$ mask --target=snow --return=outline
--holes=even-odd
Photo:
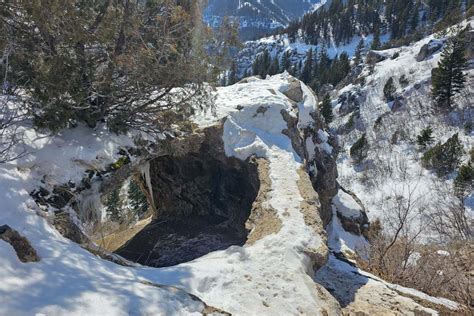
[[[467,153],[474,145],[474,135],[464,133],[461,118],[465,121],[472,120],[472,101],[468,99],[473,90],[474,69],[467,69],[468,80],[465,91],[457,100],[459,107],[448,115],[441,115],[433,109],[430,92],[431,70],[438,65],[442,49],[423,61],[417,62],[415,58],[423,45],[444,42],[432,35],[408,46],[381,51],[384,55],[391,56],[398,51],[399,57],[395,59],[388,58],[376,64],[372,74],[366,68],[362,74],[365,78],[365,84],[361,86],[351,84],[338,91],[336,98],[344,92],[360,90],[363,99],[360,105],[360,119],[357,119],[353,131],[339,134],[339,143],[343,145],[337,161],[340,184],[356,193],[366,207],[367,214],[371,220],[378,218],[384,222],[390,212],[385,208],[387,199],[395,194],[401,195],[407,198],[410,193],[420,206],[429,205],[428,210],[434,208],[438,194],[435,187],[452,187],[453,174],[449,179],[440,179],[432,172],[423,168],[420,162],[421,151],[416,144],[416,137],[425,127],[432,126],[435,142],[443,142],[457,132],[466,151],[463,161],[468,161]],[[362,134],[366,133],[371,147],[366,163],[357,166],[349,156],[350,147]],[[393,112],[383,96],[383,88],[389,77],[393,77],[397,90],[397,95],[403,96],[405,104],[401,110]],[[352,114],[343,115],[339,113],[341,103],[334,106],[335,119],[330,128],[336,130],[346,125]],[[414,216],[411,225],[418,226],[424,221],[423,216]],[[402,86],[398,81],[403,74],[408,81],[408,86]],[[392,143],[392,136],[397,132],[403,134],[396,143]],[[471,208],[469,197],[464,201],[469,215]],[[422,235],[425,238],[432,237],[432,232],[425,230]],[[383,122],[377,126],[376,121],[381,118]],[[469,21],[461,23],[462,27],[466,26]]]
[[[110,135],[101,126],[94,131],[83,127],[65,131],[55,136],[37,133],[27,126],[23,126],[27,147],[30,154],[16,161],[0,165],[0,225],[7,224],[27,238],[36,250],[41,259],[39,263],[21,263],[9,244],[0,240],[0,314],[5,315],[121,315],[162,314],[170,315],[199,314],[203,307],[202,303],[194,301],[182,291],[159,288],[144,284],[134,269],[122,267],[96,257],[76,244],[62,237],[49,223],[28,193],[40,184],[61,184],[70,180],[79,181],[90,166],[102,168],[116,160],[118,149],[123,146],[132,145],[131,137]],[[170,303],[162,304],[165,300]]]
[[[337,253],[344,253],[349,258],[354,257],[356,253],[363,254],[369,245],[365,237],[346,231],[342,226],[341,222],[337,214],[338,212],[346,218],[357,218],[361,216],[361,209],[352,196],[340,190],[339,191],[332,201],[332,210],[333,214],[332,219],[326,228],[328,235],[328,245],[331,250]]]
[[[30,315],[35,314],[60,315],[179,315],[198,314],[203,308],[203,304],[192,299],[186,292],[196,295],[208,304],[237,315],[246,315],[250,311],[256,314],[280,314],[311,313],[327,306],[333,301],[320,297],[311,275],[312,267],[306,251],[323,247],[326,241],[305,223],[300,205],[303,200],[297,185],[299,178],[297,171],[302,167],[302,160],[293,150],[290,139],[281,133],[286,126],[280,111],[284,110],[296,117],[297,113],[292,104],[282,93],[288,88],[288,74],[218,89],[215,113],[199,113],[195,119],[202,126],[209,126],[226,117],[223,138],[227,154],[242,159],[255,155],[268,158],[272,188],[267,203],[276,210],[283,224],[280,231],[265,237],[254,244],[241,247],[234,246],[222,251],[214,252],[190,262],[169,268],[125,267],[100,259],[59,234],[49,223],[48,215],[43,215],[28,193],[42,183],[52,186],[70,181],[79,182],[89,168],[102,169],[119,158],[117,153],[123,146],[133,146],[132,135],[115,136],[108,134],[102,126],[93,131],[84,127],[68,130],[54,136],[34,133],[31,128],[25,127],[30,155],[14,162],[0,165],[0,197],[1,201],[0,224],[8,224],[29,239],[41,258],[39,263],[21,263],[9,245],[0,240],[0,314]],[[305,101],[298,107],[306,115],[316,107],[314,96],[305,88]],[[97,207],[97,196],[92,195],[82,201],[93,208]],[[303,127],[311,121],[300,114]],[[262,113],[256,113],[262,106],[268,109]],[[239,112],[237,105],[243,106]]]

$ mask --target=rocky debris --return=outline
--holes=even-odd
[[[365,97],[360,87],[358,87],[344,92],[339,96],[337,103],[340,105],[338,111],[340,115],[345,115],[350,113],[360,108],[360,107],[364,101]]]
[[[395,112],[403,110],[406,104],[405,98],[402,96],[396,96],[394,101],[391,102],[390,108],[392,112]]]
[[[416,57],[416,62],[420,62],[425,60],[443,47],[444,43],[440,40],[432,39],[426,44],[421,47],[419,52],[417,56]]]
[[[24,263],[35,262],[41,261],[36,251],[31,245],[27,238],[19,234],[18,232],[7,225],[2,225],[0,228],[0,239],[8,243],[12,246],[16,253],[19,260]]]
[[[387,59],[387,56],[379,52],[373,51],[372,50],[368,52],[366,56],[366,63],[369,64],[377,63],[383,61]]]
[[[253,161],[258,167],[257,167],[260,183],[260,188],[256,199],[252,206],[252,210],[246,225],[247,230],[250,232],[247,239],[246,244],[251,245],[257,241],[268,235],[279,232],[282,226],[282,223],[275,209],[268,203],[269,195],[272,189],[271,186],[271,180],[269,174],[269,164],[265,159],[259,158],[254,158]]]

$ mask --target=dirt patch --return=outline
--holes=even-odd
[[[313,229],[315,233],[323,238],[324,242],[322,246],[317,249],[307,249],[305,252],[311,259],[313,263],[313,269],[315,271],[322,267],[328,260],[328,249],[326,245],[326,233],[323,227],[323,223],[320,216],[320,210],[321,206],[318,195],[315,191],[310,180],[309,176],[303,168],[297,170],[299,177],[297,182],[300,193],[304,200],[301,203],[301,211],[304,218],[305,224]]]
[[[246,223],[246,227],[250,232],[246,243],[250,245],[263,238],[268,235],[279,232],[282,226],[282,223],[275,209],[270,206],[268,202],[269,198],[269,193],[271,190],[271,180],[269,174],[269,164],[267,160],[261,158],[257,158],[252,161],[257,165],[257,169],[260,181],[260,189],[256,199],[253,204],[251,213],[247,222]]]
[[[24,263],[32,262],[36,262],[41,261],[35,250],[31,245],[28,240],[28,239],[23,236],[21,236],[18,232],[7,225],[2,225],[4,226],[0,226],[0,239],[3,240],[11,245],[15,251],[20,261]]]
[[[150,217],[140,221],[134,225],[125,229],[118,231],[108,235],[97,238],[93,241],[100,247],[112,252],[117,250],[136,235],[142,230],[149,224],[151,223],[152,217]]]

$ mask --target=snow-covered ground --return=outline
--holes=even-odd
[[[306,223],[301,205],[304,199],[298,185],[303,161],[293,149],[289,138],[281,133],[288,125],[282,118],[281,110],[298,119],[298,127],[303,128],[312,123],[308,113],[316,110],[316,99],[307,87],[302,86],[303,101],[296,105],[283,94],[289,87],[290,76],[286,73],[263,80],[252,79],[248,82],[218,89],[215,110],[211,113],[202,113],[194,118],[201,127],[210,126],[225,118],[223,139],[227,155],[245,159],[254,154],[268,160],[271,189],[266,203],[275,210],[282,225],[280,230],[264,237],[253,244],[214,252],[190,262],[167,268],[125,267],[100,259],[59,234],[51,225],[49,217],[41,211],[29,195],[30,191],[45,183],[54,184],[79,181],[90,166],[101,170],[117,159],[119,147],[133,146],[131,135],[118,137],[110,135],[101,127],[94,131],[80,127],[53,136],[37,134],[30,127],[24,127],[29,155],[19,160],[0,165],[0,225],[8,224],[29,240],[42,260],[36,263],[21,263],[10,245],[0,240],[0,314],[5,315],[177,315],[200,314],[205,305],[188,294],[196,295],[207,304],[237,315],[296,315],[340,314],[340,306],[330,294],[313,279],[312,264],[308,254],[326,248],[326,239],[322,229],[318,232]],[[335,252],[342,247],[353,250],[362,240],[344,232],[336,217],[329,230],[329,246]],[[340,195],[335,206],[338,210],[350,215],[356,212],[357,207],[350,198]],[[413,307],[430,312],[405,297]],[[338,260],[331,256],[329,266]],[[330,145],[318,144],[330,151]],[[328,136],[320,130],[320,136]]]
[[[290,314],[301,313],[310,314],[323,309],[332,310],[338,306],[335,300],[314,283],[311,276],[311,265],[306,250],[325,246],[325,239],[305,224],[300,208],[302,199],[297,183],[302,162],[291,146],[289,138],[280,132],[287,127],[279,111],[284,110],[296,117],[296,110],[288,98],[281,93],[288,87],[288,74],[265,80],[218,89],[215,116],[208,113],[196,119],[203,125],[210,125],[227,116],[223,137],[227,154],[243,159],[254,154],[267,158],[270,164],[270,176],[272,183],[271,197],[267,203],[276,210],[283,224],[281,230],[258,241],[254,244],[215,252],[191,262],[168,268],[124,267],[102,260],[63,237],[50,225],[47,218],[38,208],[29,193],[43,182],[57,184],[79,181],[90,166],[103,169],[118,158],[117,153],[120,147],[134,145],[128,136],[115,137],[100,128],[94,131],[82,127],[66,131],[56,136],[40,135],[25,127],[29,155],[17,161],[0,165],[0,198],[1,202],[0,224],[7,224],[27,238],[42,259],[37,263],[20,263],[11,246],[0,240],[0,314],[95,315],[109,315],[148,314],[175,315],[201,312],[203,305],[183,292],[171,288],[150,286],[149,282],[178,287],[198,296],[208,304],[216,306],[234,314]],[[305,100],[299,104],[300,113],[306,115],[315,109],[316,103],[313,95],[306,89]],[[307,124],[309,118],[302,116],[301,124]],[[268,109],[263,113],[256,113],[262,106]],[[236,109],[237,104],[243,107],[240,111]]]
[[[436,52],[425,60],[417,62],[416,58],[422,46],[430,42],[441,42],[432,35],[409,46],[380,51],[387,59],[376,64],[372,73],[366,68],[361,76],[366,76],[363,86],[350,84],[339,91],[333,97],[334,112],[337,117],[331,125],[332,129],[338,133],[342,149],[338,160],[339,182],[345,187],[356,193],[366,207],[368,215],[371,220],[378,218],[384,219],[391,210],[388,201],[396,195],[412,198],[420,207],[432,206],[439,202],[439,192],[436,188],[452,188],[454,173],[446,179],[440,178],[430,171],[421,166],[421,158],[423,151],[416,145],[416,138],[424,128],[430,126],[433,130],[434,143],[444,142],[457,132],[466,152],[463,158],[464,163],[468,161],[468,151],[474,147],[474,134],[465,132],[463,125],[474,120],[473,93],[474,69],[465,70],[467,76],[466,89],[455,99],[459,107],[448,113],[439,113],[432,104],[430,92],[431,70],[438,65],[442,49]],[[367,161],[361,165],[355,164],[349,156],[350,147],[366,132],[370,147]],[[348,92],[354,92],[362,96],[356,111],[360,115],[353,116],[354,110],[349,113],[341,111],[342,103],[338,101],[339,96]],[[392,76],[397,90],[396,95],[403,97],[401,109],[392,109],[394,102],[385,102],[383,94],[384,85]],[[413,213],[413,226],[419,226],[424,217]],[[465,200],[468,213],[473,215],[473,206],[469,198]],[[354,128],[347,132],[343,128],[352,119]],[[399,79],[403,77],[407,80],[407,84],[402,84]],[[399,57],[392,59],[394,53],[399,53]],[[465,21],[462,26],[467,26]]]

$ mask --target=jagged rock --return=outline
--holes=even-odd
[[[360,88],[356,88],[352,90],[346,91],[340,95],[337,102],[340,104],[339,110],[338,110],[341,115],[345,115],[352,112],[360,107],[363,101],[364,101],[364,97],[363,93]]]
[[[386,56],[381,53],[374,51],[372,51],[372,50],[368,52],[366,56],[366,63],[370,64],[371,63],[377,63],[387,59],[387,56]]]
[[[326,96],[324,95],[328,94],[334,90],[334,86],[333,85],[328,83],[329,84],[323,84],[320,89],[319,94],[321,96]]]
[[[336,213],[344,229],[357,235],[364,235],[367,233],[370,223],[366,211],[365,207],[362,202],[357,196],[356,194],[340,186],[339,187],[342,191],[352,197],[353,200],[359,205],[359,209],[354,212],[356,214],[348,214],[338,209],[338,203],[333,203],[336,208]]]
[[[70,214],[65,211],[60,211],[55,213],[53,221],[54,226],[62,236],[82,245],[87,244],[89,241],[88,237],[84,235],[80,228],[76,225],[72,219]]]
[[[417,56],[416,57],[416,61],[419,62],[425,60],[430,56],[441,49],[443,46],[443,42],[439,40],[432,39],[426,44],[421,47],[419,52]]]
[[[397,96],[393,102],[391,104],[390,108],[392,112],[394,112],[399,111],[403,109],[406,103],[404,97],[402,96]]]
[[[298,79],[293,78],[289,80],[289,84],[288,88],[284,93],[284,95],[288,97],[291,100],[297,103],[301,102],[303,99],[303,92],[301,87],[301,83]]]
[[[31,245],[27,238],[21,236],[18,232],[7,225],[2,225],[0,228],[0,239],[3,240],[11,245],[15,251],[20,261],[26,263],[32,262],[36,262],[41,261],[35,250]]]

